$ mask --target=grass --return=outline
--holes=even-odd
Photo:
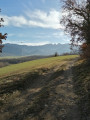
[[[0,58],[0,68],[3,67],[8,66],[12,64],[17,64],[25,62],[39,59],[46,58],[49,56],[25,56],[23,57],[13,57],[9,58],[11,57],[6,57]]]
[[[40,77],[42,70],[37,71],[31,72],[30,72],[25,75],[24,76],[20,78],[17,76],[19,79],[18,80],[14,80],[15,76],[12,76],[9,78],[8,79],[14,79],[9,81],[11,82],[6,82],[8,80],[6,79],[5,79],[5,83],[1,83],[0,81],[1,86],[0,89],[0,94],[7,94],[5,93],[9,94],[7,93],[13,93],[13,91],[19,90],[20,91],[28,89],[31,84],[35,82],[36,78],[37,80],[39,76]]]
[[[82,116],[81,120],[89,120],[90,114],[90,62],[88,61],[82,60],[84,61],[80,60],[76,63],[76,65],[77,66],[73,67],[73,74],[74,78],[73,76],[74,84],[74,89],[76,93],[78,96],[77,104],[78,104],[80,110],[82,115],[80,116]]]
[[[53,90],[52,82],[54,85],[55,83],[57,78],[63,74],[66,67],[69,63],[71,59],[78,57],[79,56],[73,55],[75,56],[72,55],[68,56],[64,56],[54,57],[36,60],[28,62],[20,63],[21,64],[11,65],[6,67],[0,68],[0,78],[1,76],[0,83],[0,109],[5,112],[5,113],[1,114],[6,117],[4,118],[8,120],[24,120],[24,118],[26,118],[25,120],[29,120],[32,119],[28,117],[34,117],[38,120],[44,119],[39,115],[41,115],[41,113],[49,103],[48,102],[50,96],[52,96],[53,95],[49,92]],[[78,60],[75,64],[72,69],[73,73],[73,80],[75,93],[78,95],[77,102],[78,105],[82,115],[80,116],[82,116],[81,120],[89,120],[90,114],[89,116],[90,110],[90,62],[88,61],[82,60]],[[52,75],[48,77],[49,73],[52,69],[51,68],[55,66],[58,66],[52,70],[54,70],[55,71],[51,74]],[[6,115],[6,112],[7,111],[8,111],[10,115]],[[23,73],[24,74],[19,74],[19,73]],[[55,78],[55,82],[53,81]],[[59,102],[62,104],[60,100]],[[44,84],[41,83],[44,82]],[[0,116],[1,117],[0,119],[3,118]],[[60,84],[62,83],[61,81]],[[28,105],[27,103],[28,100]],[[12,111],[14,110],[15,112]],[[45,81],[46,79],[46,83]],[[39,83],[39,87],[38,85]]]
[[[35,69],[41,68],[44,67],[49,67],[47,68],[52,67],[58,64],[59,62],[64,61],[70,59],[72,59],[78,57],[77,55],[67,55],[69,56],[64,56],[54,57],[42,59],[36,60],[31,61],[18,64],[8,66],[1,68],[0,69],[0,77],[11,76],[9,75],[19,74],[24,72],[33,71]]]
[[[60,93],[59,91],[59,97],[60,95],[61,99],[56,98],[55,95],[57,94],[56,89],[57,84],[58,85],[62,85],[63,86],[65,81],[63,77],[66,79],[65,74],[67,66],[71,63],[72,59],[76,58],[78,56],[74,56],[70,55],[71,56],[64,56],[54,57],[36,60],[19,64],[13,65],[8,66],[1,69],[0,70],[2,70],[6,69],[6,72],[2,72],[3,74],[0,73],[2,78],[0,80],[0,107],[1,111],[0,120],[6,120],[4,119],[10,120],[42,120],[44,119],[42,115],[45,111],[49,113],[49,107],[51,111],[52,107],[49,106],[49,103],[53,101],[57,101],[62,105],[58,108],[60,109],[64,108],[62,106],[64,99],[66,103],[67,99],[64,98],[64,94],[69,94],[67,93],[62,93],[63,87],[59,89],[57,90],[62,92]],[[90,120],[85,117],[89,117],[90,105],[89,99],[90,95],[89,91],[90,77],[89,73],[90,69],[90,62],[79,60],[73,68],[73,76],[74,88],[75,92],[78,96],[78,104],[82,113],[82,117],[81,120]],[[61,117],[61,119],[65,119],[62,116]],[[3,119],[1,119],[3,115]],[[57,113],[52,113],[55,114]]]
[[[20,57],[18,56],[7,56],[3,57],[0,57],[0,61],[2,59],[12,59],[17,58],[21,58],[21,55]]]
[[[43,68],[42,69],[36,70],[32,72],[29,72],[19,79],[18,78],[17,80],[18,76],[13,76],[7,77],[7,80],[5,77],[5,83],[2,83],[2,85],[0,80],[0,112],[4,110],[9,109],[9,110],[6,111],[10,111],[11,108],[12,109],[9,115],[11,114],[12,116],[13,117],[9,116],[11,118],[9,119],[18,120],[23,120],[23,118],[28,116],[30,114],[36,115],[37,114],[44,108],[44,103],[48,97],[48,89],[45,87],[43,88],[41,93],[40,94],[36,92],[37,93],[33,93],[32,92],[33,96],[37,96],[33,99],[33,104],[31,101],[29,102],[27,94],[29,94],[29,95],[30,97],[30,93],[28,91],[28,90],[33,89],[34,89],[32,85],[39,80],[42,76],[44,72],[47,72],[47,69]],[[24,104],[25,99],[26,100],[28,100],[28,104],[26,107],[26,105],[21,109],[22,113],[17,113],[15,115],[12,113],[13,109],[18,106],[18,104],[15,107],[14,104],[10,106],[9,102],[19,99],[18,103],[20,100]],[[21,98],[21,97],[25,97],[23,102]],[[9,120],[8,117],[5,116],[5,119]],[[35,85],[36,89],[37,89],[37,84]],[[24,92],[26,91],[27,91],[25,95]],[[10,82],[6,82],[8,81],[10,80]],[[21,106],[23,105],[21,104],[19,105]],[[24,111],[22,111],[24,110],[22,109],[26,110]],[[17,77],[16,79],[14,78]],[[2,118],[1,115],[0,117]],[[25,103],[27,103],[26,101]],[[2,119],[4,120],[4,118]],[[42,86],[41,87],[42,89]],[[23,113],[24,112],[24,115]]]
[[[43,110],[45,107],[46,102],[47,104],[47,100],[49,96],[49,89],[50,88],[46,87],[42,89],[42,93],[41,93],[37,96],[36,97],[33,102],[31,106],[29,108],[26,113],[29,114],[33,114],[34,116],[34,117],[39,114],[39,112]]]

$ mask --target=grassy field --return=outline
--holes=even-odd
[[[77,59],[78,56],[74,55],[69,55],[71,56],[62,56],[47,58],[36,60],[31,61],[18,64],[12,65],[6,67],[0,68],[0,116],[0,120],[50,120],[54,120],[58,118],[66,120],[73,120],[71,119],[80,120],[89,120],[90,118],[90,99],[90,62],[88,61]]]
[[[19,57],[15,57],[11,56],[13,57],[1,57],[0,60],[0,68],[11,65],[12,64],[17,64],[30,61],[39,59],[48,58],[51,56],[27,56]]]
[[[45,114],[43,116],[42,114],[43,110],[45,112],[45,111],[49,113],[49,109],[53,111],[54,115],[58,114],[60,112],[62,119],[64,114],[64,111],[62,115],[62,111],[63,110],[59,111],[56,110],[61,110],[57,108],[59,107],[58,106],[63,109],[66,105],[67,104],[69,103],[71,104],[71,100],[67,103],[67,97],[64,98],[65,100],[66,98],[65,102],[63,99],[62,92],[61,95],[60,95],[59,91],[64,92],[65,96],[67,96],[67,86],[65,89],[65,85],[66,87],[68,83],[67,82],[68,77],[66,77],[66,74],[68,74],[67,69],[68,69],[67,66],[72,64],[70,63],[75,61],[74,59],[78,57],[79,56],[75,56],[71,55],[72,56],[61,56],[48,58],[36,60],[8,66],[6,67],[0,68],[0,113],[0,120],[42,120]],[[53,120],[52,115],[50,116],[47,115],[47,118],[44,120]],[[55,109],[52,109],[53,106],[54,108]],[[62,99],[61,101],[58,100]],[[55,112],[54,111],[56,108]],[[57,91],[57,95],[56,93]],[[56,99],[57,97],[57,101]]]
[[[77,55],[70,55],[68,56],[64,56],[54,57],[42,59],[36,60],[31,61],[18,64],[8,66],[1,68],[0,69],[0,77],[9,76],[10,75],[17,74],[25,72],[32,71],[32,70],[44,67],[49,67],[47,68],[52,67],[53,67],[59,63],[59,62],[64,61],[70,59],[72,59],[78,57]]]
[[[20,58],[22,57],[14,56],[6,56],[4,57],[0,57],[0,61],[2,59],[12,59],[16,58]]]

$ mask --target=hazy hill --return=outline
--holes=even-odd
[[[30,46],[24,45],[10,44],[5,44],[5,47],[3,49],[3,55],[9,56],[13,55],[14,56],[20,56],[35,55],[53,55],[56,51],[58,54],[62,54],[68,52],[69,54],[71,50],[70,49],[70,45],[68,44],[48,44],[40,46]]]

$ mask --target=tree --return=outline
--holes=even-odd
[[[59,55],[56,51],[54,55],[55,57],[59,56]]]
[[[63,0],[64,4],[63,5],[63,9],[65,14],[63,16],[60,22],[61,24],[65,26],[65,31],[69,33],[71,36],[71,44],[72,46],[77,44],[79,42],[84,43],[88,46],[90,46],[90,0]]]
[[[5,41],[7,37],[7,33],[4,34],[0,33],[0,52],[2,52],[2,49],[4,46],[2,43],[3,38]],[[0,23],[0,27],[4,27],[3,26],[1,23],[5,21],[4,20],[3,18],[0,18]],[[1,13],[1,8],[0,11]]]

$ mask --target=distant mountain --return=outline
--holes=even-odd
[[[30,55],[28,56],[37,55],[51,55],[55,54],[56,51],[59,55],[60,55],[64,53],[70,53],[71,52],[70,47],[70,45],[68,44],[62,44],[58,43],[60,44],[48,44],[40,46],[30,46],[24,45],[10,44],[5,44],[5,46],[4,46],[2,55],[7,56],[27,56]]]

